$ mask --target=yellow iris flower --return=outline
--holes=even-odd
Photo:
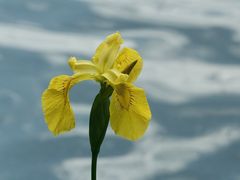
[[[121,35],[117,32],[108,36],[98,47],[91,61],[85,60],[78,60],[74,57],[69,58],[69,64],[74,73],[72,76],[66,75],[60,75],[55,77],[51,80],[47,89],[42,93],[42,104],[44,116],[49,129],[53,134],[57,135],[63,132],[68,131],[75,127],[75,120],[72,108],[71,107],[69,99],[69,91],[74,85],[84,80],[94,80],[98,82],[106,84],[114,89],[111,97],[109,111],[110,109],[110,124],[115,133],[120,136],[129,140],[137,140],[143,135],[147,128],[151,117],[151,113],[144,90],[133,85],[142,68],[142,59],[138,53],[138,52],[130,48],[124,48],[120,50],[120,46],[123,42]],[[127,72],[129,68],[131,72]]]

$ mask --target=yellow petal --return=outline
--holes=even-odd
[[[120,46],[123,42],[123,40],[119,32],[118,32],[107,36],[107,37],[98,47],[94,56],[93,57],[93,61],[99,68],[102,72],[103,72],[112,67],[113,64],[115,59],[116,59]]]
[[[63,132],[68,131],[75,127],[75,120],[72,109],[70,106],[68,97],[63,97],[63,96],[62,92],[52,89],[48,89],[46,90],[45,90],[42,96],[42,103],[45,120],[47,124],[49,129],[54,135],[58,135],[58,134]]]
[[[95,64],[91,61],[85,60],[78,60],[74,57],[70,57],[68,61],[69,65],[75,74],[76,73],[84,73],[95,74],[99,73],[99,71]]]
[[[120,53],[114,63],[114,65],[113,67],[117,69],[121,72],[122,72],[126,69],[135,61],[137,61],[137,62],[131,71],[129,75],[128,82],[132,82],[136,80],[141,71],[143,64],[141,56],[138,53],[138,52],[133,49],[129,48],[124,48]]]
[[[148,126],[149,122],[151,118],[151,113],[144,90],[127,83],[123,83],[116,86],[112,95],[110,106],[110,120],[111,126],[115,133],[120,136],[129,140],[136,140],[142,137]]]
[[[63,132],[68,131],[75,127],[75,120],[74,116],[69,100],[69,91],[73,85],[83,80],[91,79],[91,76],[87,74],[76,74],[73,76],[63,75],[57,76],[52,79],[49,84],[48,89],[45,90],[42,95],[42,105],[44,117],[49,129],[53,134],[57,135]]]

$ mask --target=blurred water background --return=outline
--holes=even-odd
[[[146,89],[153,116],[151,124],[144,138],[135,143],[126,141],[114,135],[110,127],[102,149],[99,160],[98,177],[102,180],[240,180],[240,0],[109,0],[7,0],[0,0],[0,156],[0,180],[85,180],[90,179],[90,152],[88,138],[88,118],[90,107],[99,86],[93,82],[85,82],[74,87],[71,92],[71,99],[77,119],[77,128],[70,133],[55,137],[49,132],[44,122],[40,103],[41,93],[47,86],[49,81],[53,76],[61,74],[72,74],[66,62],[69,56],[76,56],[82,59],[90,59],[99,43],[109,34],[120,31],[125,41],[124,45],[137,49],[143,57],[145,65],[142,73],[136,84]]]

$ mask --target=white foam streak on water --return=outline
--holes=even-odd
[[[89,55],[92,56],[96,48],[99,44],[105,37],[101,37],[96,35],[89,34],[75,33],[66,32],[68,33],[61,32],[57,32],[44,29],[38,27],[22,25],[10,24],[0,24],[0,45],[2,46],[20,49],[30,51],[43,53],[56,55],[57,54],[71,53],[74,54],[81,53],[85,55]],[[134,46],[133,42],[127,41],[126,43],[132,46]]]
[[[98,174],[99,178],[107,180],[114,179],[119,180],[123,179],[140,180],[148,179],[156,173],[161,174],[172,173],[184,170],[190,163],[199,159],[203,155],[211,154],[240,139],[240,133],[239,128],[231,127],[224,127],[213,132],[196,137],[186,138],[182,138],[158,136],[156,134],[156,130],[151,128],[144,139],[136,143],[134,149],[129,153],[125,155],[117,157],[113,157],[99,158],[99,170]],[[83,179],[89,179],[90,159],[88,158],[75,158],[71,159],[68,159],[62,162],[61,165],[57,165],[54,169],[57,176],[61,179],[77,180],[81,177]],[[151,127],[156,126],[153,122]]]
[[[237,32],[236,38],[240,41],[240,27],[239,20],[240,12],[239,10],[240,6],[240,2],[235,0],[231,0],[227,1],[223,0],[194,0],[196,1],[188,0],[180,0],[176,1],[168,0],[151,0],[147,1],[143,0],[132,0],[130,3],[128,0],[116,1],[112,0],[104,1],[89,1],[92,2],[92,7],[93,11],[104,17],[112,17],[120,19],[137,21],[142,22],[150,23],[160,25],[171,25],[183,27],[215,27],[213,26],[227,27]]]
[[[30,51],[45,52],[53,53],[54,52],[62,52],[60,53],[69,52],[75,53],[77,52],[90,53],[94,50],[100,39],[93,36],[88,37],[83,35],[70,33],[63,33],[53,32],[39,28],[35,27],[27,26],[29,27],[18,25],[4,24],[0,24],[0,44],[3,46],[17,48]]]
[[[202,62],[194,60],[188,59],[190,60],[181,60],[161,61],[153,60],[145,62],[144,70],[140,79],[139,80],[139,85],[141,85],[147,89],[148,94],[153,98],[170,102],[176,103],[180,103],[185,102],[197,97],[213,95],[223,94],[239,94],[240,84],[237,82],[240,82],[240,66],[233,65],[217,64],[210,64],[206,62]]]
[[[121,31],[121,32],[126,39],[130,39],[134,42],[138,42],[135,46],[137,50],[141,49],[140,53],[143,58],[145,63],[150,59],[161,60],[168,61],[169,57],[176,56],[176,53],[189,43],[189,38],[184,35],[176,31],[172,30],[159,30],[161,29],[155,30],[147,28],[144,28],[140,29],[140,27],[137,31],[135,30],[125,30]],[[138,40],[143,40],[139,42],[138,41]]]

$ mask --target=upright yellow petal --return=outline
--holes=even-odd
[[[137,61],[133,68],[129,74],[128,82],[132,82],[136,80],[142,69],[143,64],[142,59],[138,52],[136,50],[129,48],[124,48],[120,53],[114,63],[114,65],[113,67],[117,69],[121,72],[122,72],[130,66],[135,61]]]
[[[121,83],[123,84],[116,85],[113,93],[110,104],[110,122],[112,128],[116,134],[129,140],[135,140],[139,139],[143,135],[147,128],[151,117],[151,113],[144,90],[133,85],[128,83]]]
[[[75,120],[74,116],[69,100],[69,91],[73,85],[83,80],[91,79],[93,78],[91,75],[87,74],[74,74],[74,76],[62,75],[54,77],[50,82],[48,88],[43,92],[42,97],[42,104],[43,112],[45,117],[45,121],[47,124],[49,129],[53,134],[57,135],[63,132],[68,131],[75,127]]]
[[[94,56],[93,57],[93,62],[98,66],[102,73],[108,69],[111,68],[118,54],[118,53],[120,46],[123,42],[123,40],[119,32],[107,36],[107,37],[98,47]]]

